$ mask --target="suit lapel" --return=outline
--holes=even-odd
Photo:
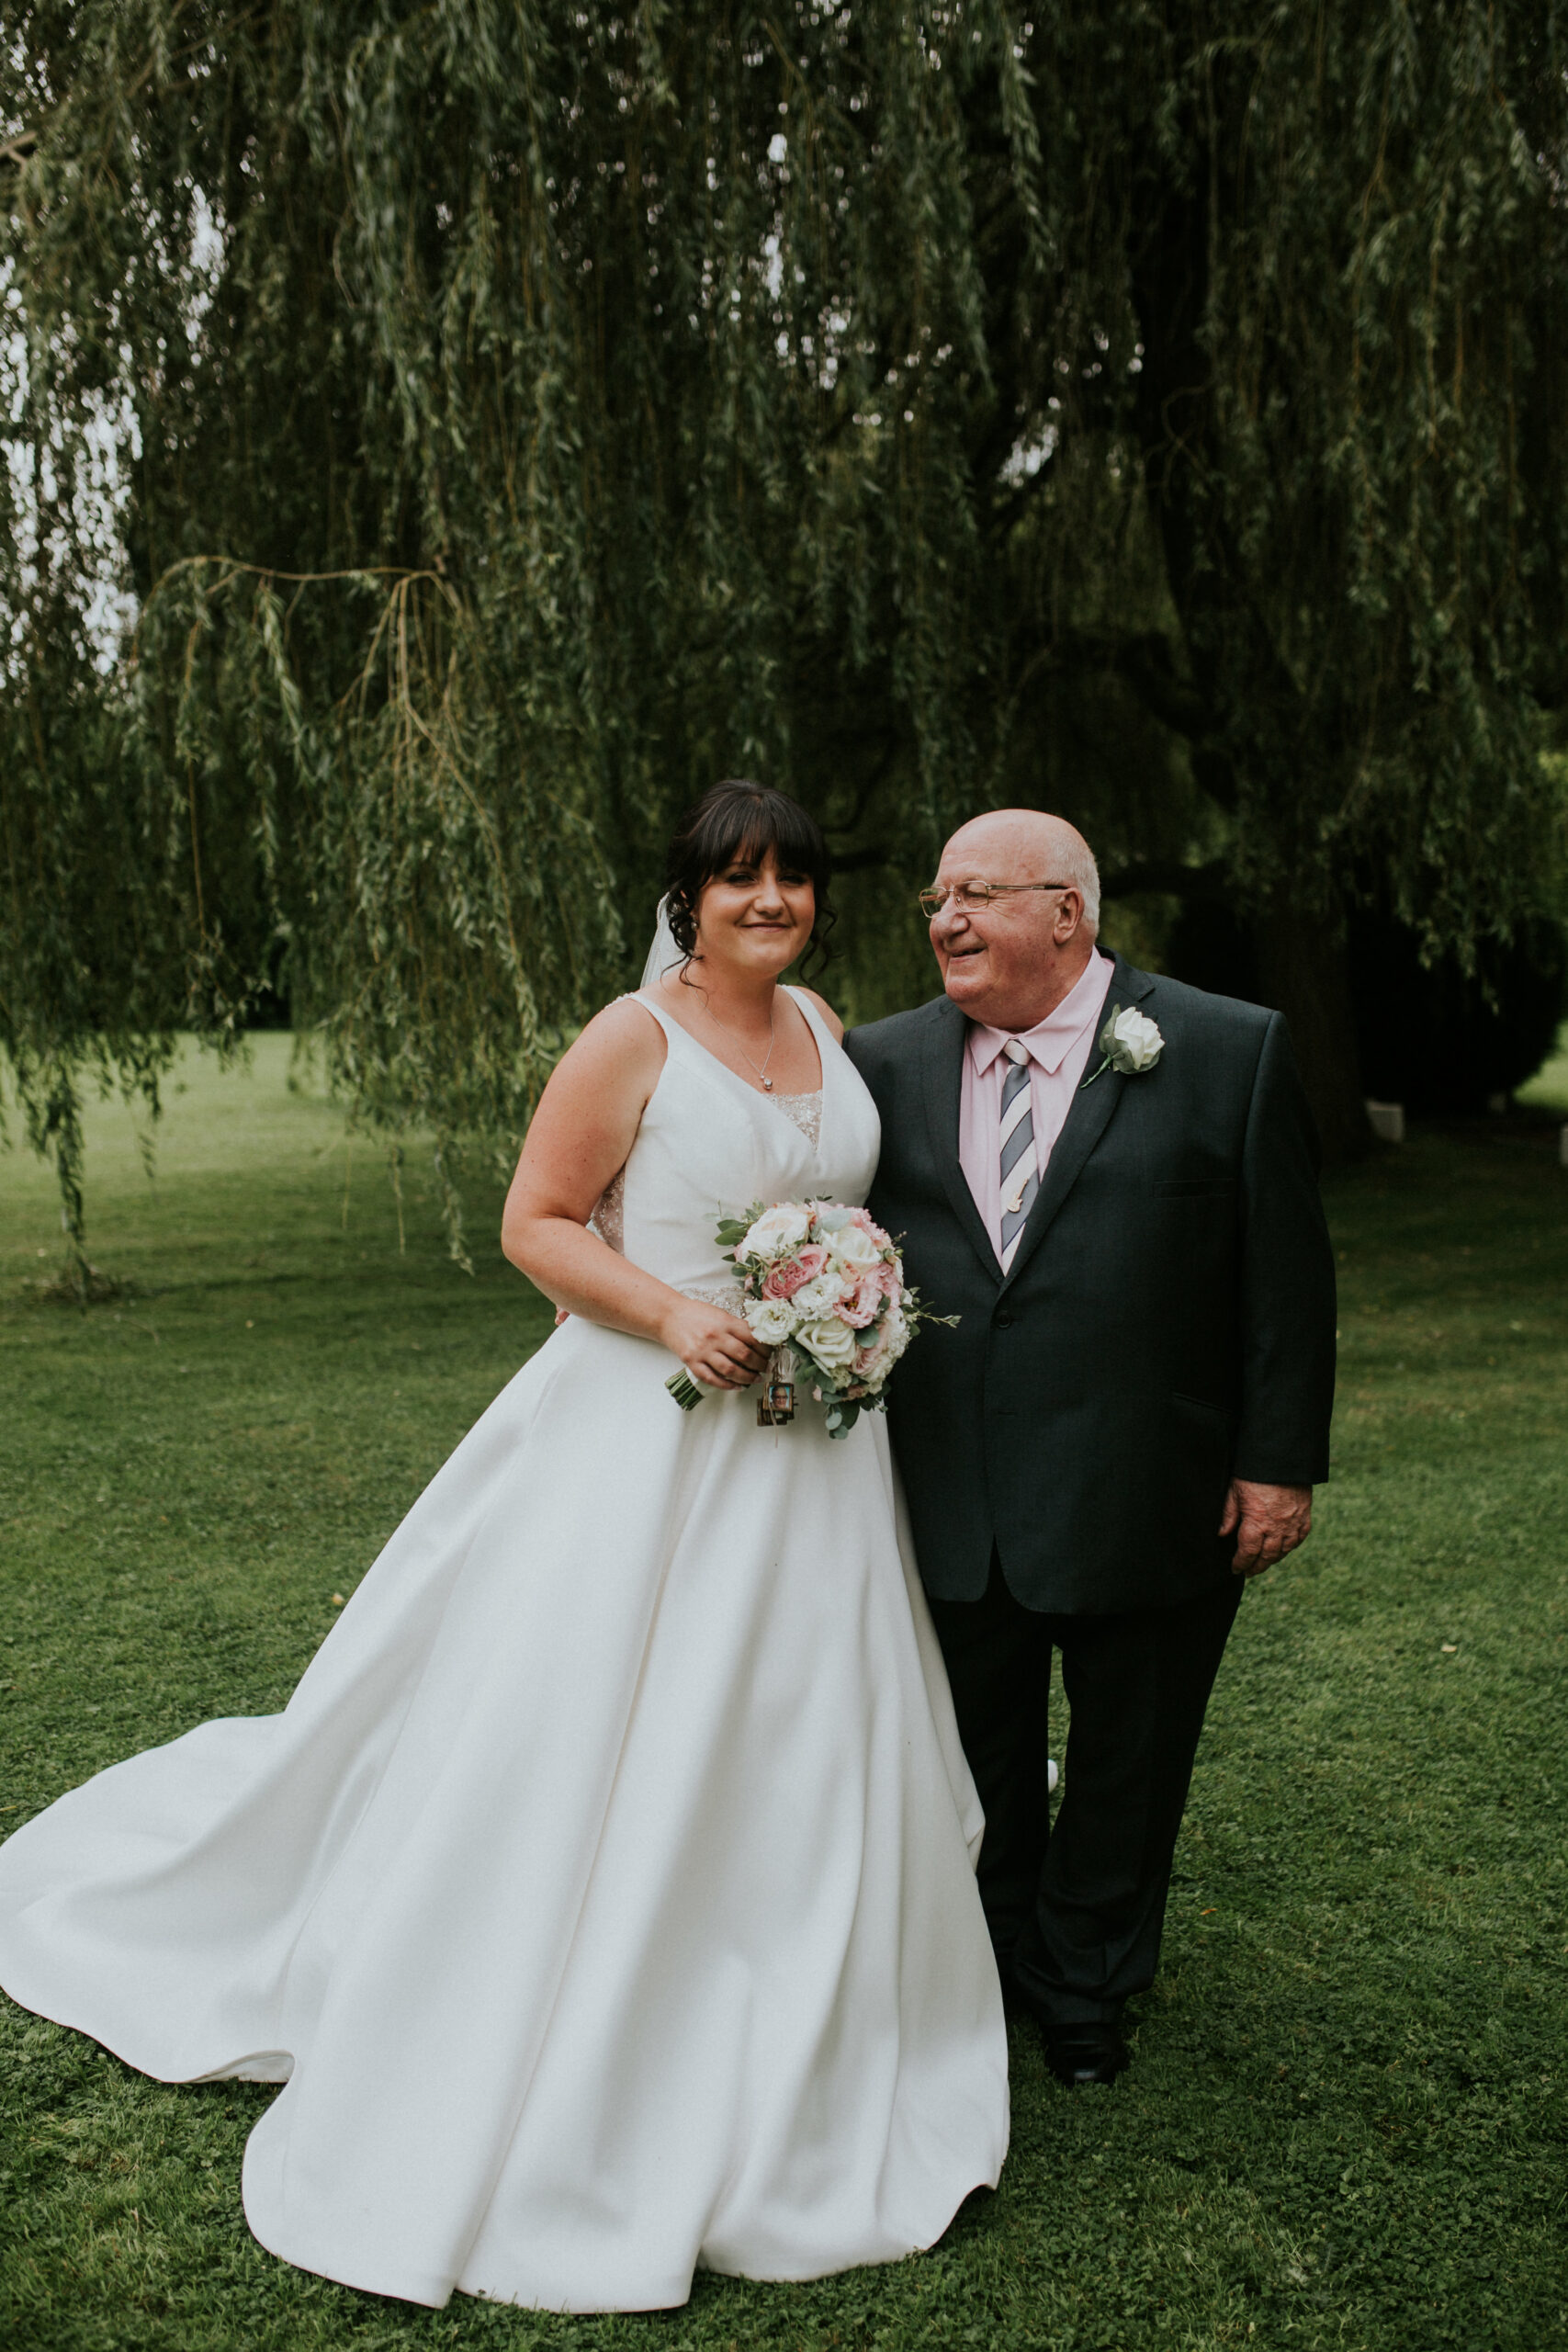
[[[993,1281],[1001,1282],[1000,1264],[961,1168],[959,1151],[963,1064],[970,1027],[966,1017],[945,997],[935,1003],[934,1034],[924,1057],[926,1111],[931,1148],[956,1219]]]
[[[1017,1281],[1113,1118],[1127,1080],[1114,1070],[1105,1069],[1091,1086],[1086,1082],[1100,1060],[1097,1035],[1086,1070],[1052,1153],[1006,1279],[1007,1286]],[[1105,1006],[1135,1004],[1154,990],[1154,978],[1116,958]]]

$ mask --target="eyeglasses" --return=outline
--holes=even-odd
[[[951,899],[958,910],[967,911],[985,907],[1002,895],[1022,892],[1066,890],[1077,886],[1052,881],[1020,883],[1004,885],[974,878],[959,883],[928,888],[919,893],[919,904],[927,920],[935,920]]]

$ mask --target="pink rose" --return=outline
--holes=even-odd
[[[841,1301],[836,1311],[840,1319],[854,1329],[865,1329],[874,1320],[881,1308],[884,1294],[881,1284],[874,1272],[863,1280],[854,1291]]]
[[[770,1270],[762,1283],[762,1295],[765,1298],[785,1300],[790,1298],[820,1271],[827,1259],[827,1251],[818,1245],[808,1245],[799,1250],[792,1258],[780,1261]]]
[[[889,1246],[889,1235],[871,1218],[868,1211],[863,1207],[860,1207],[852,1212],[852,1220],[875,1242],[882,1247]]]

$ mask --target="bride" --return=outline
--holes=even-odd
[[[818,828],[783,794],[732,782],[700,801],[670,848],[667,947],[641,990],[599,1013],[563,1058],[541,1099],[506,1206],[505,1250],[569,1317],[502,1392],[398,1528],[278,1716],[216,1720],[96,1776],[17,1832],[0,1854],[0,1982],[23,2007],[85,2032],[159,2080],[248,2079],[284,2084],[247,2143],[243,2206],[257,2239],[285,2260],[351,2285],[437,2307],[458,2290],[559,2311],[642,2310],[684,2302],[696,2265],[761,2279],[807,2279],[930,2246],[972,2188],[997,2182],[1009,2131],[1002,2004],[972,1871],[981,1827],[877,1416],[834,1442],[810,1405],[784,1430],[760,1428],[748,1391],[762,1361],[727,1293],[714,1225],[758,1198],[863,1200],[877,1159],[878,1119],[822,1000],[777,978],[821,933],[829,861]],[[714,1392],[686,1415],[665,1391],[677,1357]]]

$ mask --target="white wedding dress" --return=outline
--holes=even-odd
[[[439,2307],[457,2290],[566,2312],[681,2304],[697,2265],[762,2279],[806,2279],[929,2246],[972,2188],[997,2182],[1009,2132],[1001,1996],[972,1872],[981,1826],[878,1416],[832,1442],[813,1406],[778,1432],[757,1427],[754,1393],[714,1396],[683,1415],[664,1388],[672,1363],[656,1345],[573,1318],[516,1375],[421,1497],[351,1600],[281,1715],[215,1721],[97,1775],[17,1832],[0,1853],[0,1983],[25,2007],[88,2033],[143,2073],[169,2081],[239,2076],[286,2083],[248,2141],[243,2195],[255,2236],[285,2260],[355,2286]],[[824,1065],[818,1143],[642,996],[668,1035],[667,1059],[624,1173],[624,1250],[677,1288],[715,1295],[715,1220],[760,1198],[864,1198],[878,1151],[877,1115],[857,1075],[803,997]]]

